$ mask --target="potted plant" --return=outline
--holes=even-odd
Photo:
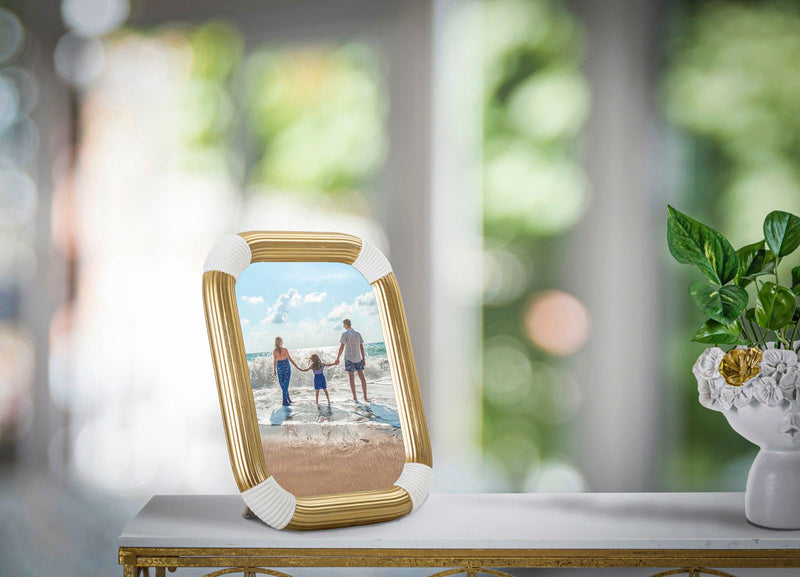
[[[710,345],[700,356],[692,369],[697,381],[700,403],[707,408],[722,412],[733,430],[761,448],[748,474],[746,490],[746,516],[751,523],[771,528],[800,529],[800,363],[798,359],[800,316],[797,299],[800,294],[800,265],[786,272],[781,266],[782,260],[800,246],[800,218],[787,212],[773,211],[764,219],[762,240],[735,250],[722,234],[670,207],[668,211],[668,243],[670,252],[678,262],[695,266],[708,279],[695,281],[689,287],[689,297],[707,318],[691,340]]]

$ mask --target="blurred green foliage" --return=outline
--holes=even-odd
[[[365,186],[381,165],[385,152],[385,131],[386,97],[381,72],[381,63],[373,49],[363,43],[348,43],[338,46],[325,45],[281,48],[268,46],[257,50],[248,57],[245,72],[249,130],[253,135],[256,160],[255,181],[272,188],[293,191],[315,191],[330,194],[344,193]]]
[[[483,145],[485,165],[483,215],[486,278],[483,313],[483,396],[482,439],[484,454],[501,466],[512,489],[537,489],[534,480],[539,465],[552,460],[563,461],[568,451],[565,432],[580,403],[580,389],[569,374],[568,364],[532,346],[523,319],[533,293],[558,284],[563,234],[574,228],[588,207],[589,190],[580,162],[579,141],[591,102],[586,78],[580,68],[583,55],[583,32],[569,12],[559,3],[546,0],[483,0],[482,7],[484,62],[484,112]]]
[[[800,116],[797,112],[800,101],[800,7],[795,3],[748,3],[710,3],[702,5],[691,15],[687,23],[687,34],[682,38],[667,79],[667,111],[675,122],[712,141],[733,164],[751,166],[770,164],[778,160],[796,158],[800,152]]]
[[[680,131],[681,156],[680,207],[719,229],[737,246],[763,240],[762,221],[773,210],[800,212],[800,5],[787,2],[688,2],[683,5],[669,39],[663,95],[666,116]],[[690,275],[674,266],[676,275],[669,282],[667,292],[679,296],[673,309],[683,311],[668,329],[668,351],[664,364],[667,382],[674,383],[675,398],[670,402],[670,435],[677,439],[668,451],[664,473],[664,490],[742,489],[755,448],[731,430],[722,417],[699,406],[695,383],[689,369],[703,347],[686,345],[685,339],[695,331],[703,316],[681,300]],[[798,264],[798,256],[786,257],[786,269]]]
[[[231,151],[235,146],[237,123],[237,109],[232,86],[236,72],[241,64],[243,49],[243,40],[237,28],[230,24],[219,21],[210,21],[194,27],[175,27],[160,31],[162,43],[173,47],[178,54],[187,53],[187,60],[190,65],[185,83],[181,84],[181,94],[179,107],[176,113],[180,119],[181,133],[184,145],[180,149],[186,167],[193,172],[209,174],[241,176],[241,168]]]
[[[694,203],[706,205],[712,216],[719,219],[719,226],[736,246],[762,239],[761,222],[771,210],[779,209],[795,213],[800,212],[800,70],[800,5],[793,3],[750,2],[732,3],[714,3],[693,4],[672,44],[664,87],[666,116],[676,125],[692,135],[691,151],[695,159],[687,168],[687,194]]]
[[[506,241],[521,236],[548,236],[565,232],[575,225],[586,209],[588,192],[585,178],[579,164],[575,162],[577,139],[587,117],[590,101],[588,86],[580,67],[582,55],[582,32],[571,15],[557,3],[538,0],[486,0],[483,4],[484,39],[484,119],[485,190],[484,219],[486,234]]]
[[[189,77],[183,86],[179,109],[184,161],[191,170],[225,172],[258,190],[318,197],[348,195],[360,211],[367,205],[363,197],[385,157],[387,96],[383,79],[383,64],[373,46],[358,42],[288,45],[266,44],[245,54],[243,37],[237,26],[213,20],[196,26],[177,25],[141,32],[155,36],[178,53],[187,55]],[[121,34],[134,33],[129,28]]]

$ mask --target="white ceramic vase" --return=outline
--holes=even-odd
[[[706,349],[694,365],[693,371],[698,383],[699,402],[707,408],[723,413],[731,426],[737,433],[761,448],[750,469],[746,486],[745,513],[749,522],[765,527],[779,529],[800,529],[800,357],[796,352],[800,347],[800,342],[796,342],[793,349],[778,349],[770,342],[762,354],[753,355],[744,351],[726,353],[717,347]],[[732,378],[744,373],[754,375],[740,385],[728,383],[720,371],[726,361]]]
[[[747,519],[753,524],[776,529],[800,529],[800,435],[797,428],[800,423],[800,412],[792,413],[788,407],[766,405],[754,402],[740,408],[733,407],[723,413],[731,427],[744,438],[758,446],[760,450],[751,467],[746,484],[745,511]]]

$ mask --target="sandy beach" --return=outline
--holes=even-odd
[[[282,435],[262,436],[262,444],[269,473],[274,476],[280,485],[298,497],[389,488],[401,473],[405,459],[403,443],[400,434],[373,432],[368,438],[346,443],[339,441],[321,442],[317,439],[306,439]]]
[[[332,405],[327,405],[324,395],[320,395],[321,405],[317,405],[312,373],[292,370],[289,391],[293,402],[291,406],[281,406],[281,390],[273,373],[271,352],[248,355],[254,399],[267,469],[280,485],[298,497],[390,488],[400,475],[405,459],[403,441],[390,368],[384,343],[369,343],[366,348],[370,360],[365,371],[371,401],[353,401],[348,376],[341,364],[326,370],[327,386]],[[313,352],[325,358],[335,358],[338,346],[319,349],[296,349],[292,351],[298,358],[305,358]],[[357,390],[361,398],[360,383]]]

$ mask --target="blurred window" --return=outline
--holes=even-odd
[[[32,74],[33,44],[24,25],[16,14],[10,10],[0,7],[0,458],[13,452],[17,442],[29,428],[33,407],[34,347],[30,315],[25,314],[35,280],[37,261],[34,247],[36,231],[35,215],[39,199],[38,185],[35,178],[39,136],[31,115],[37,103],[38,84]]]
[[[365,42],[347,41],[335,43],[263,45],[246,56],[242,69],[244,133],[246,144],[246,201],[243,228],[346,230],[374,241],[384,249],[388,248],[384,233],[375,220],[374,199],[375,179],[383,164],[386,146],[386,124],[387,94],[384,86],[382,64],[378,51]]]
[[[582,67],[583,32],[573,16],[560,3],[544,0],[486,0],[482,1],[484,33],[484,192],[483,215],[484,244],[483,349],[483,451],[503,472],[505,489],[539,491],[584,489],[585,482],[565,442],[565,432],[576,417],[582,401],[582,388],[573,376],[571,355],[579,351],[589,336],[591,324],[585,305],[574,296],[559,290],[562,253],[565,235],[579,222],[589,206],[589,188],[581,164],[579,143],[589,110],[590,92]]]
[[[257,228],[314,228],[350,230],[385,246],[381,229],[373,220],[370,187],[384,156],[386,96],[382,81],[381,62],[375,49],[357,41],[286,45],[265,45],[245,54],[242,33],[230,24],[213,21],[195,26],[161,26],[147,30],[122,29],[99,41],[65,37],[60,72],[78,89],[81,133],[73,179],[74,199],[56,204],[56,221],[70,222],[76,239],[77,284],[75,300],[67,306],[71,330],[60,333],[51,352],[53,400],[70,418],[66,434],[73,471],[82,482],[118,493],[138,494],[143,491],[233,491],[230,470],[217,466],[228,461],[208,351],[199,285],[202,262],[215,241],[230,231]],[[93,76],[69,58],[98,60]]]
[[[800,31],[800,7],[791,3],[718,2],[714,3],[689,3],[687,10],[675,10],[676,20],[669,39],[668,65],[663,87],[666,116],[674,128],[680,166],[677,198],[673,201],[684,211],[717,228],[729,238],[736,248],[763,239],[762,222],[768,212],[778,209],[800,214]],[[741,490],[757,449],[730,429],[721,415],[712,414],[697,403],[696,384],[688,369],[702,350],[702,345],[689,345],[687,341],[704,319],[685,297],[686,285],[696,279],[689,270],[670,261],[670,292],[675,295],[673,309],[682,311],[670,328],[668,383],[674,383],[671,422],[673,442],[666,449],[665,490]],[[786,258],[787,270],[800,263],[798,254]]]

